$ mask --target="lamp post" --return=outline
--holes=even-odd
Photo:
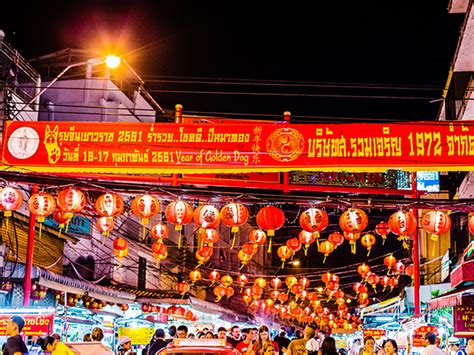
[[[36,220],[36,216],[30,213],[27,254],[25,264],[25,275],[23,287],[24,294],[23,299],[23,305],[28,307],[30,303],[30,295],[32,290],[31,283],[31,278],[33,263],[35,228]],[[16,117],[35,101],[71,68],[89,64],[91,66],[105,63],[110,68],[116,68],[120,63],[120,57],[108,56],[104,58],[96,58],[81,62],[70,64],[63,70],[47,85],[41,90],[26,104],[16,113],[13,119]],[[39,187],[35,184],[32,189],[32,192],[37,192]]]
[[[117,56],[109,55],[110,56],[94,58],[84,61],[70,64],[66,67],[50,82],[44,88],[37,92],[35,96],[19,110],[12,118],[13,120],[22,112],[26,109],[32,104],[46,91],[58,80],[68,71],[72,68],[81,66],[86,65],[91,66],[103,64],[105,63],[109,68],[113,69],[118,67],[121,63],[121,59]]]

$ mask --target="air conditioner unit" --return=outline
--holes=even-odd
[[[458,193],[458,197],[461,199],[466,198],[474,198],[474,171],[473,173],[472,171],[467,174],[462,182],[459,187]]]

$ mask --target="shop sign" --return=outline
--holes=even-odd
[[[22,333],[26,336],[40,336],[48,334],[52,332],[52,327],[54,318],[53,314],[40,314],[36,315],[30,314],[17,314],[24,319],[25,323]],[[13,314],[0,315],[0,336],[6,336],[6,329],[8,321],[13,315]]]
[[[474,297],[462,297],[462,305],[454,307],[454,328],[455,336],[465,337],[474,335]]]
[[[423,337],[426,333],[431,332],[438,334],[438,327],[434,326],[429,326],[425,325],[427,326],[422,326],[416,329],[415,330],[413,334],[413,347],[422,347],[423,345]]]
[[[130,338],[133,345],[145,345],[149,343],[154,333],[154,328],[148,328],[143,327],[139,328],[119,327],[118,330],[118,337],[124,336],[128,336]]]
[[[82,216],[74,215],[68,224],[66,228],[68,234],[82,235],[91,235],[91,223],[89,219]],[[52,215],[45,217],[44,225],[52,228],[57,230],[59,229],[59,225],[54,219]]]
[[[233,124],[117,123],[63,122],[34,122],[10,121],[6,123],[2,152],[3,167],[15,171],[105,173],[211,173],[279,172],[297,170],[381,172],[394,167],[401,170],[456,171],[474,171],[474,121],[381,123],[330,124],[271,124],[258,122]]]
[[[363,333],[363,337],[365,338],[368,336],[370,336],[377,340],[386,335],[386,330],[380,329],[364,329]]]

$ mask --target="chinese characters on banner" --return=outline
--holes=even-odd
[[[25,320],[25,325],[22,332],[25,336],[41,336],[51,334],[53,329],[53,314],[40,314],[36,315],[28,314],[17,314]],[[0,336],[6,336],[6,327],[9,319],[11,318],[12,314],[7,315],[0,315]]]
[[[391,168],[414,171],[422,170],[443,171],[474,171],[474,121],[436,122],[411,122],[384,124],[369,123],[339,124],[270,124],[266,123],[212,124],[172,124],[63,122],[32,122],[14,121],[6,123],[2,154],[3,167],[15,171],[102,173],[171,173],[198,174],[300,171],[350,171],[381,172]]]
[[[422,339],[425,334],[429,332],[432,332],[438,335],[438,327],[434,326],[422,326],[414,330],[413,337],[413,341],[412,346],[415,347],[422,347],[423,345],[423,339]]]
[[[470,336],[474,335],[474,297],[462,297],[462,305],[458,306],[455,306],[453,310],[454,314],[454,331],[456,336],[463,337]]]

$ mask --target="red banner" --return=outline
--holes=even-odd
[[[438,327],[434,326],[422,326],[416,329],[415,330],[413,336],[413,344],[411,344],[415,347],[422,347],[423,345],[423,337],[426,333],[431,332],[436,333],[434,334],[438,335]]]
[[[41,336],[46,335],[51,333],[53,328],[53,314],[40,314],[36,315],[28,314],[18,314],[25,320],[25,325],[21,333],[27,336]],[[0,315],[0,336],[6,336],[6,329],[8,321],[12,316],[12,314],[7,315]]]
[[[269,124],[154,124],[75,122],[7,122],[3,144],[2,159],[5,169],[50,172],[191,173],[222,173],[268,172],[300,170],[337,171],[384,171],[389,168],[406,170],[467,171],[474,170],[474,121],[438,122],[419,122],[388,124],[321,124],[317,125]]]
[[[370,336],[377,340],[386,335],[386,330],[380,329],[364,329],[363,332],[363,336],[364,340],[367,336]]]

